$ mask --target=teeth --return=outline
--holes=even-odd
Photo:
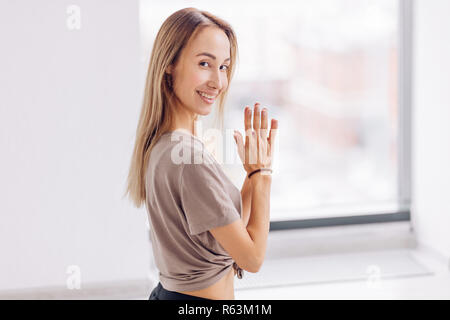
[[[209,99],[213,99],[214,97],[215,96],[210,96],[202,92],[198,91],[200,95],[201,95]]]

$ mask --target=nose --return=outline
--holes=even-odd
[[[216,71],[211,72],[210,78],[208,84],[209,87],[216,89],[219,91],[222,89],[223,83],[222,79],[221,78],[220,70],[216,70]]]

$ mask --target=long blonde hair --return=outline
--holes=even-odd
[[[136,138],[127,180],[127,186],[124,196],[128,194],[135,206],[139,209],[146,200],[145,176],[151,150],[161,135],[171,127],[173,117],[175,96],[172,87],[173,81],[171,76],[165,72],[169,65],[175,65],[182,51],[192,36],[204,28],[210,26],[218,27],[224,31],[230,42],[230,65],[227,71],[228,80],[230,84],[234,71],[238,52],[236,36],[231,26],[225,21],[205,11],[201,11],[195,8],[184,8],[172,14],[165,20],[156,36],[151,53],[147,75],[142,106],[136,133]],[[223,127],[224,106],[229,86],[219,97],[217,114]]]

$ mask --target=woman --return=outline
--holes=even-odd
[[[234,274],[241,278],[243,270],[256,273],[263,262],[269,228],[269,212],[272,156],[274,148],[275,133],[278,126],[277,120],[272,119],[268,138],[268,114],[265,108],[260,112],[258,103],[254,105],[252,129],[252,109],[246,106],[244,118],[246,132],[245,144],[241,133],[236,130],[234,135],[240,157],[247,175],[241,191],[236,188],[210,153],[205,150],[202,140],[196,136],[196,118],[210,114],[214,102],[218,101],[218,110],[222,120],[225,99],[236,61],[237,47],[235,34],[229,24],[207,12],[191,8],[185,8],[174,13],[164,22],[156,37],[151,55],[146,82],[143,104],[136,135],[136,140],[129,174],[127,191],[138,208],[145,202],[148,213],[155,261],[159,272],[160,281],[150,295],[150,300],[169,299],[181,300],[234,299]],[[184,157],[180,162],[180,146]]]

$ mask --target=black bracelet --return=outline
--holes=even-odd
[[[252,172],[248,175],[249,180],[251,176],[256,173],[262,171],[270,171],[270,173],[272,173],[272,169],[266,168],[262,168],[258,169]]]

